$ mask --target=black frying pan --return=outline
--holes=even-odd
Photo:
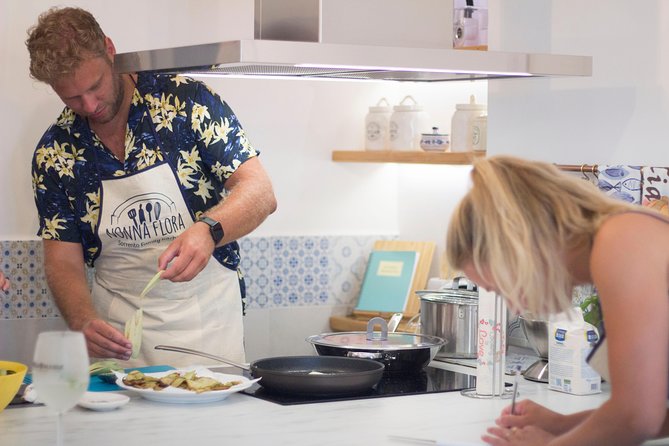
[[[157,345],[154,349],[172,351],[200,356],[222,362],[249,371],[253,378],[262,378],[258,383],[268,391],[292,395],[323,396],[338,396],[359,394],[367,391],[379,382],[384,372],[384,364],[373,360],[367,359],[332,356],[290,356],[266,358],[254,361],[250,364],[242,364],[214,355],[199,351],[175,346]]]

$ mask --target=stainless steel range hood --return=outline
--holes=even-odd
[[[350,8],[381,1],[386,10],[392,5],[389,0],[347,0],[356,4],[340,0],[255,0],[255,39],[238,40],[118,54],[114,63],[119,72],[153,71],[171,73],[203,73],[222,76],[242,76],[362,79],[429,82],[543,76],[590,76],[592,71],[591,57],[465,50],[445,48],[446,43],[416,47],[400,45],[394,40],[391,46],[378,41],[381,29],[374,31],[374,23],[368,14],[360,24],[357,42],[377,38],[374,44],[348,44],[355,33],[355,18],[365,14],[351,15]],[[429,2],[433,10],[449,3],[442,0],[410,0],[412,5]],[[404,37],[417,35],[431,15],[422,15],[415,32],[405,32]],[[410,25],[403,10],[399,9],[398,19],[403,29]],[[392,17],[384,16],[380,23],[387,28]],[[394,0],[395,3],[409,0]],[[294,8],[286,4],[295,3]]]

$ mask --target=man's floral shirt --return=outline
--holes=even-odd
[[[229,106],[203,83],[181,76],[139,73],[129,114],[125,142],[125,161],[119,161],[88,127],[88,122],[66,107],[57,120],[44,134],[35,151],[32,164],[32,180],[40,227],[38,233],[43,239],[82,243],[86,263],[91,267],[100,253],[100,241],[96,234],[100,207],[100,179],[138,172],[158,162],[167,161],[176,174],[182,194],[194,220],[202,213],[223,199],[225,182],[243,162],[258,155],[257,151],[251,146],[236,116]],[[226,267],[239,271],[239,245],[234,242],[215,249],[214,257]],[[157,149],[156,134],[158,134],[159,150]],[[239,281],[244,295],[243,280]]]

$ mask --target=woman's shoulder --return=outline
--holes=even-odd
[[[657,260],[663,258],[669,261],[669,220],[660,214],[655,215],[653,211],[645,211],[641,210],[617,213],[605,219],[594,236],[592,256],[621,262],[630,261],[638,261],[645,258],[653,258]]]

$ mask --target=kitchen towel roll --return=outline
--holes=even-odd
[[[478,342],[476,384],[476,395],[481,396],[495,397],[504,395],[504,386],[505,364],[507,312],[505,303],[501,296],[497,295],[493,292],[486,291],[479,288],[478,319]]]

